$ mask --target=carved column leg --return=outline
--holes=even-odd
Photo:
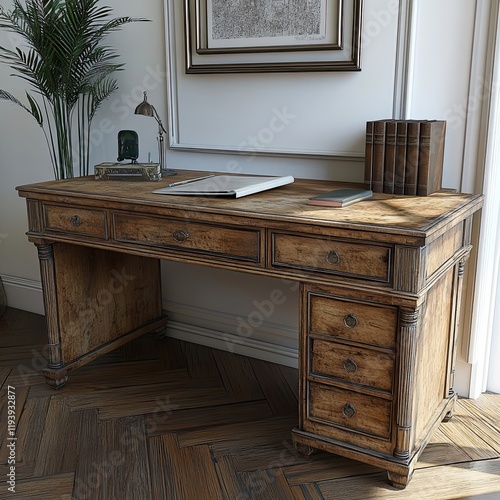
[[[458,332],[459,328],[462,290],[463,280],[465,269],[465,265],[468,258],[468,255],[458,263],[457,271],[454,284],[455,292],[455,307],[453,308],[455,316],[453,321],[451,339],[452,339],[449,353],[448,372],[448,377],[447,384],[449,388],[448,394],[449,398],[455,398],[456,394],[453,388],[454,384],[455,371],[456,367],[456,355]],[[450,420],[453,414],[453,408],[451,408],[442,421],[446,422]]]
[[[48,337],[48,366],[44,373],[47,384],[56,389],[65,385],[68,378],[66,374],[54,376],[55,370],[60,370],[63,366],[63,362],[61,349],[57,299],[55,269],[53,245],[49,244],[39,244],[37,246],[40,265],[46,321]]]
[[[399,383],[397,398],[396,431],[397,433],[394,457],[410,462],[410,453],[412,446],[413,404],[414,396],[414,386],[417,326],[419,310],[402,310],[400,322],[401,335],[400,348]],[[406,474],[402,474],[388,473],[388,478],[392,485],[399,488],[404,488],[411,477],[412,471],[409,466]]]

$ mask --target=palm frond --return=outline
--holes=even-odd
[[[14,33],[24,40],[25,44],[14,49],[0,47],[0,61],[5,63],[15,72],[11,75],[26,81],[34,93],[42,98],[43,112],[34,96],[27,93],[28,107],[8,92],[0,91],[0,99],[8,100],[24,108],[43,128],[53,163],[56,178],[72,176],[73,163],[72,140],[73,119],[77,121],[79,146],[78,151],[80,166],[82,159],[86,163],[83,170],[88,170],[88,156],[90,125],[98,108],[118,88],[116,80],[110,76],[124,67],[119,61],[117,51],[103,43],[108,34],[118,30],[127,23],[147,20],[128,17],[112,18],[112,7],[99,5],[98,0],[14,0],[10,11],[0,8],[0,27]],[[78,106],[78,113],[73,112]]]
[[[40,126],[43,126],[43,119],[41,111],[39,106],[30,94],[26,91],[26,95],[30,105],[30,107],[25,106],[24,104],[11,94],[5,91],[0,89],[0,99],[6,100],[19,106],[32,115]]]

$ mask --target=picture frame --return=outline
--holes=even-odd
[[[294,72],[299,71],[359,71],[361,54],[361,25],[363,0],[290,0],[286,1],[266,0],[184,0],[186,73]]]

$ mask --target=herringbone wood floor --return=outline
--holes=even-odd
[[[75,372],[66,387],[56,392],[47,387],[40,372],[45,363],[45,330],[44,317],[8,308],[0,323],[0,376],[2,396],[0,411],[0,462],[4,469],[0,486],[0,498],[35,499],[171,500],[258,499],[417,499],[500,498],[500,395],[487,394],[477,400],[460,400],[455,417],[437,431],[422,456],[412,481],[406,490],[398,491],[388,486],[384,471],[336,456],[320,452],[306,459],[295,452],[290,439],[290,430],[297,423],[297,372],[293,369],[188,343],[148,335]],[[7,388],[15,388],[17,425],[16,460],[16,494],[8,491],[6,463],[9,457],[7,437]]]

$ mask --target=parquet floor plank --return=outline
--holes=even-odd
[[[205,380],[209,379],[216,380],[221,380],[219,371],[213,355],[213,350],[205,346],[189,343],[183,343],[183,350],[186,362],[186,367],[190,377],[195,380]]]
[[[280,370],[290,389],[294,395],[298,401],[298,373],[297,369],[286,366],[278,365],[279,369]]]
[[[242,422],[247,422],[250,424],[258,415],[258,418],[272,418],[272,413],[266,400],[241,403],[233,403],[225,405],[177,410],[162,412],[155,414],[148,414],[146,418],[148,433],[151,436],[169,433],[222,425],[227,425]]]
[[[44,316],[29,312],[7,307],[4,313],[0,318],[0,331],[2,331],[2,345],[6,346],[11,344],[3,344],[3,338],[7,339],[10,337],[17,338],[25,332],[27,331],[32,335],[40,335],[40,332],[44,332],[46,324]]]
[[[74,478],[74,473],[65,473],[67,474],[54,475],[47,477],[43,477],[35,478],[18,482],[16,486],[16,493],[12,494],[12,498],[18,498],[24,500],[56,500],[73,500],[72,493]]]
[[[447,436],[443,432],[439,427],[434,433],[425,449],[423,451],[415,468],[422,468],[432,466],[457,463],[469,461],[470,457],[463,449],[458,446]]]
[[[5,382],[12,370],[11,368],[4,367],[0,367],[0,390],[3,390]]]
[[[464,411],[464,413],[470,421],[476,423],[472,427],[475,433],[479,435],[484,440],[495,450],[497,454],[500,453],[500,410],[499,405],[492,408],[477,406],[481,404],[479,401],[471,400],[463,400],[461,405]]]
[[[97,408],[100,419],[122,418],[126,416],[148,414],[162,411],[162,405],[168,404],[170,409],[193,408],[223,404],[227,404],[231,402],[224,388],[219,386],[215,386],[212,380],[194,382],[183,377],[182,380],[176,380],[172,382],[107,389],[83,394],[74,395],[70,393],[64,399],[73,410],[80,410]]]
[[[20,418],[17,430],[17,462],[16,473],[20,479],[32,477],[34,473],[35,465],[43,433],[50,401],[50,398],[33,398],[27,400],[23,411]]]
[[[192,446],[210,443],[213,450],[217,451],[217,454],[229,453],[233,450],[245,446],[251,446],[271,442],[281,442],[290,438],[290,429],[298,423],[295,417],[275,417],[258,421],[238,423],[179,432],[178,436],[180,447]]]
[[[315,453],[309,457],[307,461],[294,464],[284,467],[284,472],[287,479],[291,485],[298,485],[306,483],[313,483],[333,479],[362,476],[380,472],[380,469],[346,458],[326,453]]]
[[[232,500],[241,498],[242,500],[248,498],[246,495],[245,489],[235,468],[232,459],[231,455],[223,455],[215,459],[215,466],[221,490],[222,497],[226,500]]]
[[[145,424],[143,417],[127,417],[127,418],[104,421],[99,421],[96,429],[96,420],[90,422],[94,428],[95,439],[89,440],[82,444],[81,451],[81,456],[90,458],[78,466],[75,484],[75,490],[81,498],[91,498],[95,500],[120,499],[127,500],[149,499],[151,495],[150,489],[151,485]]]
[[[40,443],[35,465],[34,476],[38,477],[43,476],[57,475],[69,472],[74,472],[78,458],[78,446],[80,441],[89,438],[81,431],[86,428],[83,422],[88,417],[88,413],[82,412],[72,412],[67,404],[61,399],[52,398],[49,403],[49,407],[47,412],[43,429],[42,438]],[[25,446],[31,446],[27,441]],[[91,409],[89,413],[95,412]]]
[[[293,493],[290,486],[285,477],[282,470],[278,469],[263,469],[247,473],[240,473],[245,490],[245,498],[256,499],[288,499],[293,498]]]
[[[8,308],[0,323],[0,471],[5,478],[6,458],[5,433],[7,429],[5,406],[7,385],[16,387],[16,494],[19,499],[66,500],[281,500],[396,499],[415,500],[500,499],[500,394],[485,394],[476,400],[458,399],[454,418],[436,430],[417,464],[413,479],[403,492],[389,486],[385,471],[323,451],[304,458],[292,445],[290,431],[298,422],[297,370],[169,338],[147,335],[94,361],[71,374],[67,386],[55,392],[46,385],[41,371],[47,362],[44,317]],[[0,498],[7,498],[7,483],[0,483]]]
[[[158,349],[158,345],[159,343],[155,335],[150,333],[134,340],[120,347],[119,350],[125,361],[151,360],[158,359],[161,354]]]
[[[291,390],[281,369],[278,365],[255,359],[250,359],[250,362],[253,367],[262,389],[270,405],[275,416],[296,414],[298,405],[296,394]]]
[[[179,499],[214,500],[223,499],[213,460],[208,446],[195,446],[187,448],[180,447],[175,436],[172,433],[151,438],[149,442],[149,457],[151,464],[151,469],[153,489],[153,499]]]
[[[293,486],[290,488],[293,495],[293,500],[324,500],[324,498],[317,487],[315,483],[308,483],[310,484],[305,484],[297,486]]]
[[[214,350],[213,355],[220,373],[225,388],[228,393],[235,402],[259,400],[264,399],[263,393],[254,372],[249,358],[242,356],[219,350]]]
[[[182,342],[176,339],[165,337],[158,343],[159,353],[164,364],[165,370],[186,369],[186,361]]]
[[[273,468],[280,467],[286,470],[286,468],[297,463],[306,464],[310,464],[309,458],[304,456],[296,451],[290,439],[281,441],[269,442],[262,444],[242,447],[232,452],[231,456],[235,467],[238,472],[249,472],[265,468]]]
[[[484,440],[488,435],[482,431],[480,423],[473,425],[474,418],[462,413],[454,415],[450,421],[441,425],[441,431],[457,445],[473,460],[484,460],[498,457],[499,453],[491,446],[489,442]]]
[[[8,438],[13,437],[8,434],[8,423],[7,416],[8,410],[9,382],[7,379],[7,382],[1,390],[0,409],[0,421],[2,424],[0,427],[0,463],[6,463],[8,452],[7,443],[8,445]],[[29,392],[29,387],[14,388],[9,394],[14,397],[15,409],[15,422],[16,434],[20,420]]]
[[[425,500],[455,500],[472,495],[478,495],[500,493],[500,459],[484,460],[446,466],[431,467],[416,470],[410,483],[403,492],[390,486],[387,482],[385,473],[361,476],[345,479],[319,482],[319,488],[325,499],[349,498],[386,499]]]

